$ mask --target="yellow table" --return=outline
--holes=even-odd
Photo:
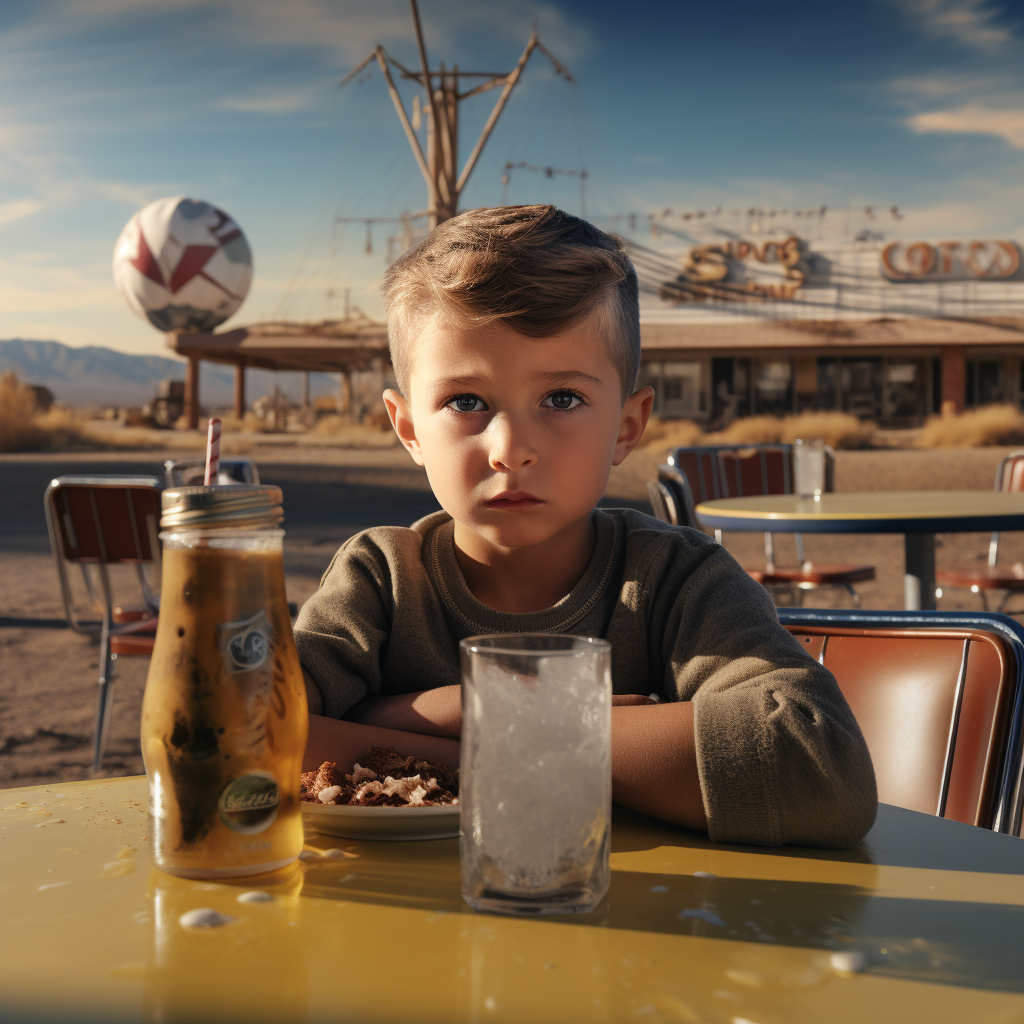
[[[154,869],[147,854],[146,780],[131,778],[11,790],[0,793],[0,1020],[176,1020],[432,1022],[753,1022],[757,1024],[1024,1021],[1024,844],[1020,840],[884,805],[866,842],[853,851],[764,850],[713,845],[697,835],[616,808],[610,895],[593,915],[527,920],[475,914],[459,898],[457,841],[381,844],[309,835],[306,861],[266,879],[214,885],[171,878]],[[183,913],[206,906],[235,919],[221,928],[188,931],[178,922]],[[866,961],[863,973],[841,973],[831,963],[835,951],[859,951]],[[273,902],[240,903],[237,896],[254,888],[273,894]]]

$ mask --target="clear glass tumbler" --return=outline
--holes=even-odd
[[[550,634],[496,634],[461,641],[463,723],[460,782],[462,894],[476,910],[531,915],[590,911],[598,905],[608,889],[611,800],[611,644],[600,639]]]
[[[826,448],[823,440],[819,439],[808,440],[798,439],[793,443],[794,490],[803,498],[820,498],[826,487]]]

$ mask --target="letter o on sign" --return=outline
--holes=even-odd
[[[936,250],[931,244],[919,242],[912,245],[906,250],[905,259],[910,272],[915,276],[924,276],[931,272],[935,265],[936,257]]]

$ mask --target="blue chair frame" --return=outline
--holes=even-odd
[[[778,608],[779,621],[786,626],[803,626],[849,628],[865,628],[952,627],[987,631],[997,635],[1007,643],[1015,659],[1015,677],[1009,716],[1009,725],[1003,759],[999,770],[992,830],[1020,837],[1024,804],[1024,627],[1008,615],[993,612],[869,610]]]

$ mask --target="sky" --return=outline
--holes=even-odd
[[[1024,0],[791,0],[783,5],[744,0],[720,4],[656,0],[419,0],[430,61],[488,72],[511,71],[535,25],[542,43],[573,73],[573,83],[558,75],[545,55],[535,52],[462,197],[462,207],[551,201],[608,229],[625,230],[622,214],[735,206],[900,206],[906,237],[1024,237]],[[376,67],[340,89],[338,82],[379,44],[408,67],[418,63],[408,0],[0,0],[0,338],[23,337],[151,354],[166,354],[162,335],[131,312],[112,286],[112,248],[125,222],[142,204],[180,194],[216,203],[240,223],[254,252],[255,274],[248,298],[228,326],[272,318],[313,319],[341,316],[345,295],[370,315],[380,315],[379,286],[395,224],[344,223],[340,218],[397,217],[426,207],[425,187]],[[498,94],[490,92],[460,104],[461,151],[468,154]],[[501,182],[506,161],[587,172],[584,197],[577,176],[515,169]],[[399,83],[409,108],[415,89]]]

